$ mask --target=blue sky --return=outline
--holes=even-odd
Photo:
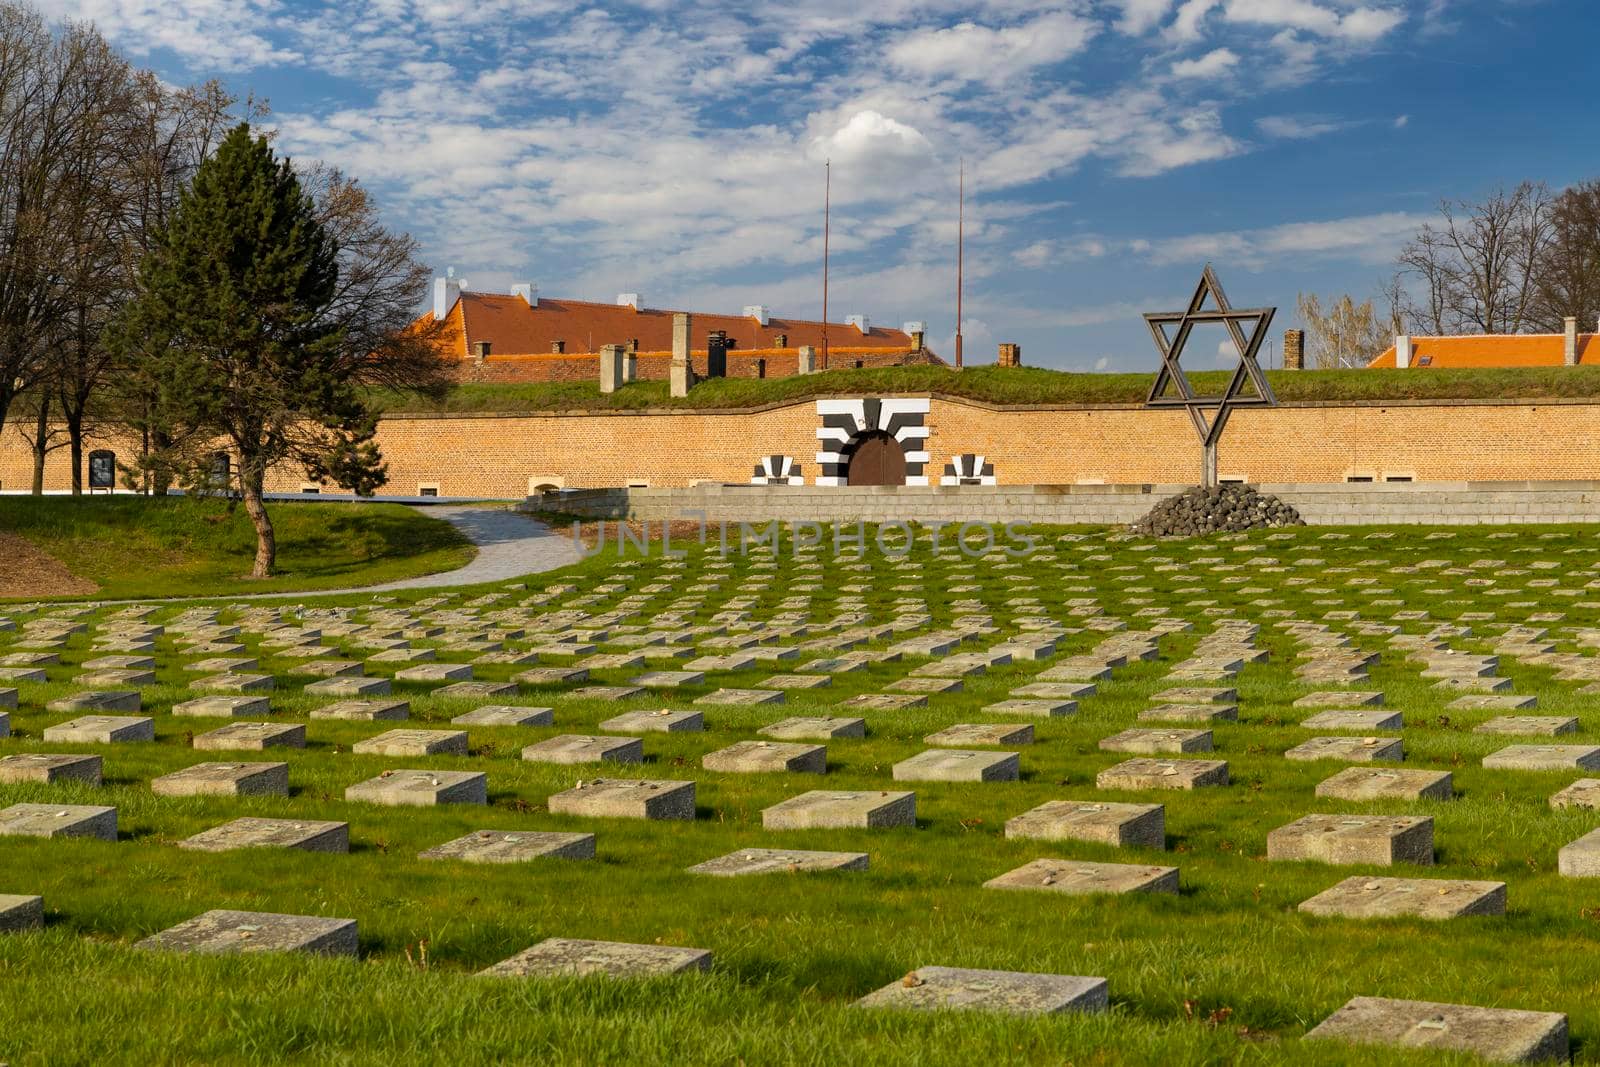
[[[966,351],[973,362],[992,362],[997,341],[1021,342],[1026,363],[1072,369],[1150,370],[1157,360],[1139,313],[1181,305],[1209,258],[1236,306],[1278,305],[1274,335],[1293,323],[1296,293],[1373,295],[1403,242],[1439,203],[1531,177],[1557,186],[1600,175],[1589,56],[1600,22],[1594,0],[1001,0],[980,5],[939,0],[652,0],[587,6],[567,0],[355,0],[44,0],[47,15],[92,20],[127,53],[177,83],[212,76],[269,99],[282,150],[339,164],[378,193],[390,223],[417,236],[437,271],[451,265],[475,288],[501,290],[528,279],[545,294],[604,300],[639,291],[648,305],[728,312],[756,302],[796,318],[820,313],[822,162],[833,159],[832,318],[859,311],[882,323],[927,320],[933,345],[948,356],[954,319],[957,160],[968,173]]]

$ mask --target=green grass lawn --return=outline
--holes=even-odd
[[[94,597],[102,599],[235,594],[369,585],[454,569],[467,563],[476,551],[453,526],[403,506],[386,504],[317,504],[285,503],[269,505],[278,543],[277,574],[268,581],[249,580],[257,539],[245,510],[218,500],[102,496],[98,497],[0,497],[0,531],[20,534],[76,575],[100,586]]]
[[[1,753],[96,750],[106,757],[103,787],[0,785],[0,803],[111,803],[119,809],[119,842],[0,838],[0,893],[42,893],[49,919],[43,932],[0,935],[0,1062],[97,1062],[965,1064],[1453,1063],[1439,1055],[1302,1042],[1299,1036],[1356,994],[1568,1012],[1577,1062],[1600,1063],[1600,897],[1594,884],[1557,875],[1556,850],[1597,826],[1595,812],[1549,809],[1547,797],[1582,774],[1485,770],[1481,757],[1518,739],[1473,733],[1492,713],[1459,711],[1372,623],[1414,636],[1469,615],[1451,648],[1486,653],[1505,624],[1534,621],[1561,650],[1595,654],[1581,632],[1600,623],[1600,556],[1592,528],[1314,529],[1160,543],[1088,530],[1044,530],[1054,558],[977,560],[920,546],[908,570],[873,552],[862,570],[801,571],[787,549],[778,561],[691,552],[685,563],[604,554],[567,570],[497,587],[325,600],[363,613],[413,604],[448,632],[416,643],[450,663],[474,658],[442,647],[447,637],[491,628],[551,625],[605,624],[614,636],[679,622],[735,631],[793,610],[817,630],[779,644],[820,643],[795,659],[709,675],[705,685],[619,703],[572,699],[569,686],[528,687],[492,702],[554,707],[553,728],[472,728],[470,757],[388,758],[352,754],[352,744],[398,724],[313,721],[290,660],[241,637],[277,682],[271,719],[308,723],[308,749],[236,754],[240,760],[288,760],[289,798],[155,798],[149,779],[224,755],[192,751],[190,737],[224,720],[173,718],[170,705],[193,696],[173,632],[158,638],[158,683],[143,690],[155,744],[47,745],[40,731],[68,717],[43,708],[72,687],[93,635],[74,635],[44,684],[25,684]],[[704,733],[644,734],[644,766],[562,767],[520,761],[521,747],[558,733],[591,734],[622,709],[681,707],[719,687],[750,687],[833,651],[846,612],[877,626],[925,607],[924,634],[985,614],[996,631],[962,647],[974,651],[1028,631],[1021,620],[1045,615],[1065,629],[1057,659],[1091,650],[1112,618],[1137,631],[1166,616],[1194,626],[1161,640],[1161,659],[1122,666],[1069,717],[1035,721],[1036,743],[1021,748],[1022,781],[984,784],[892,783],[891,765],[925,749],[923,735],[957,722],[1024,721],[982,712],[1054,661],[1001,665],[916,709],[862,713],[837,710],[850,695],[880,690],[926,660],[915,657],[836,675],[829,689],[790,691],[785,707],[706,707]],[[1294,699],[1321,688],[1293,677],[1298,647],[1279,622],[1322,621],[1381,657],[1366,684],[1405,716],[1406,766],[1452,771],[1458,797],[1446,802],[1357,804],[1314,798],[1315,785],[1345,764],[1287,762],[1281,753],[1313,735]],[[1166,676],[1222,618],[1254,620],[1269,661],[1245,666],[1236,681],[1241,722],[1214,727],[1232,784],[1193,792],[1096,790],[1095,773],[1128,757],[1096,748],[1173,684]],[[851,1008],[853,1000],[926,964],[1106,977],[1112,1010],[1099,1016],[904,1015]],[[215,907],[337,916],[360,922],[361,959],[167,957],[133,949],[132,942]],[[1267,833],[1309,812],[1421,813],[1435,818],[1436,867],[1399,869],[1265,861]],[[1506,881],[1508,915],[1439,922],[1310,918],[1296,905],[1348,876],[1376,874]],[[479,979],[473,973],[550,936],[695,946],[714,952],[712,973],[652,981]],[[1006,819],[1053,799],[1165,803],[1167,851],[1006,839]],[[869,736],[828,742],[828,775],[708,773],[700,759],[785,716],[863,713]],[[1081,897],[985,890],[982,882],[1041,857],[1179,866],[1180,894]],[[917,791],[916,829],[765,832],[760,810],[810,788]],[[654,823],[550,815],[545,798],[593,776],[696,780],[695,821]],[[189,853],[174,842],[243,815],[349,821],[351,854]],[[417,852],[481,828],[595,832],[597,859],[489,867],[418,860]],[[345,802],[346,786],[402,766],[484,771],[489,807],[389,809]],[[870,871],[716,879],[684,873],[687,866],[749,846],[868,852]],[[1596,697],[1542,666],[1501,658],[1513,692],[1539,696],[1538,714],[1578,716],[1581,742],[1600,734]],[[441,727],[471,705],[398,682],[416,727]],[[327,637],[328,657],[366,659],[355,638]],[[638,669],[594,670],[588,684],[624,684]],[[478,665],[477,679],[505,680],[525,666]],[[647,647],[648,669],[672,666]],[[1,657],[21,634],[0,634]]]
[[[773,379],[730,378],[701,381],[685,398],[670,398],[667,381],[637,381],[609,394],[600,394],[597,382],[561,382],[512,385],[462,384],[437,403],[407,395],[378,393],[375,405],[391,412],[480,412],[670,408],[705,409],[757,407],[835,395],[925,393],[1005,405],[1140,404],[1146,399],[1155,366],[1153,355],[1151,372],[1117,374],[1068,372],[1037,368],[970,367],[961,371],[935,366],[846,369]],[[1267,374],[1278,400],[1285,402],[1333,402],[1450,399],[1600,398],[1600,366],[1546,368],[1274,371]],[[1199,395],[1221,394],[1231,372],[1213,370],[1190,373],[1191,384]]]

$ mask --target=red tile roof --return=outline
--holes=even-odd
[[[1442,337],[1413,337],[1410,367],[1418,369],[1447,368],[1486,368],[1548,366],[1562,366],[1565,361],[1565,339],[1563,334],[1529,334],[1525,335],[1473,335]],[[1578,363],[1600,362],[1600,344],[1596,344],[1597,334],[1579,334],[1577,340]],[[1366,365],[1372,369],[1396,368],[1396,349],[1393,345]]]
[[[637,339],[640,352],[671,351],[673,311],[543,297],[532,308],[521,296],[464,291],[448,315],[444,342],[453,356],[469,359],[477,342],[489,341],[491,357],[549,354],[555,341],[563,341],[568,354],[595,353],[605,344],[627,344]],[[823,323],[770,317],[766,327],[751,317],[693,313],[690,348],[703,352],[710,332],[724,330],[737,351],[776,349],[781,335],[787,349],[822,345]],[[873,326],[865,334],[850,324],[827,323],[829,349],[867,348],[911,350],[914,342],[904,331]]]

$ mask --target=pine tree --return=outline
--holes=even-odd
[[[275,564],[276,542],[262,494],[267,470],[282,463],[299,464],[310,478],[370,495],[386,478],[374,437],[376,421],[340,354],[344,331],[329,310],[339,288],[338,250],[287,159],[282,159],[244,122],[232,130],[213,155],[200,166],[142,266],[139,291],[111,331],[112,340],[129,358],[167,447],[150,461],[166,470],[208,470],[211,456],[225,446],[236,458],[240,496],[259,536],[253,576],[269,577]]]

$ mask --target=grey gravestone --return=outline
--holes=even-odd
[[[303,691],[307,696],[320,697],[335,696],[350,697],[387,696],[391,691],[391,683],[388,678],[378,677],[334,677],[313,682],[304,686]]]
[[[718,706],[751,706],[785,704],[785,694],[782,690],[722,688],[694,700],[695,705]]]
[[[1001,723],[987,724],[962,723],[953,725],[925,737],[924,742],[930,745],[960,747],[970,745],[985,745],[1000,746],[1030,744],[1034,741],[1034,727],[1030,724]]]
[[[1205,704],[1209,703],[1234,704],[1237,700],[1237,690],[1233,688],[1211,687],[1179,687],[1168,689],[1153,695],[1151,700],[1157,703],[1180,704]]]
[[[826,772],[826,747],[821,745],[772,741],[743,741],[704,756],[701,764],[706,770],[733,773],[799,772],[821,774]]]
[[[1025,698],[1072,701],[1089,697],[1097,693],[1097,686],[1091,683],[1038,682],[1021,686],[1011,690],[1011,696]]]
[[[311,718],[350,721],[401,721],[409,718],[410,706],[408,701],[366,701],[353,700],[340,702],[314,709],[309,713]]]
[[[587,833],[485,830],[475,832],[418,853],[419,859],[456,860],[465,862],[498,864],[526,862],[539,858],[592,859],[595,855],[595,835]]]
[[[325,678],[338,677],[358,677],[364,674],[364,665],[359,661],[324,659],[311,659],[291,664],[284,672],[291,676],[299,676]],[[248,668],[236,667],[230,669],[243,670]]]
[[[1453,795],[1453,781],[1451,772],[1351,767],[1319,783],[1315,792],[1320,797],[1359,801],[1379,799],[1420,799],[1449,800]]]
[[[1559,809],[1571,807],[1590,809],[1600,809],[1600,779],[1584,778],[1573,782],[1550,797],[1548,802],[1552,808]],[[1,768],[5,761],[0,761]]]
[[[1504,882],[1433,879],[1411,879],[1358,876],[1346,879],[1300,904],[1299,910],[1310,914],[1356,918],[1412,917],[1430,919],[1446,919],[1467,916],[1504,915],[1506,905],[1506,886]]]
[[[831,687],[832,677],[825,674],[796,674],[773,675],[760,683],[763,688],[786,690],[805,690]]]
[[[1518,1063],[1552,1060],[1566,1061],[1570,1054],[1567,1018],[1565,1014],[1514,1010],[1357,996],[1305,1035],[1306,1040],[1329,1040],[1352,1044],[1366,1044],[1470,1053],[1494,1062]]]
[[[1584,745],[1512,745],[1485,756],[1482,761],[1484,768],[1528,770],[1569,770],[1573,769],[1592,770],[1600,769],[1600,747]]]
[[[181,717],[239,717],[257,715],[266,715],[271,713],[270,699],[265,697],[237,696],[208,696],[178,703],[173,706],[171,714]]]
[[[393,677],[397,681],[412,683],[427,683],[450,682],[472,680],[474,670],[470,664],[428,663],[399,670]]]
[[[926,695],[897,693],[862,693],[841,702],[838,707],[852,710],[893,711],[927,706]]]
[[[894,692],[919,693],[926,695],[960,692],[964,690],[964,683],[960,678],[946,677],[908,677],[898,679],[888,684],[887,689]]]
[[[1022,715],[1032,717],[1048,718],[1072,716],[1077,710],[1077,703],[1071,700],[1007,699],[984,706],[982,710],[984,714],[997,715]]]
[[[198,764],[151,780],[151,791],[158,796],[189,796],[212,795],[234,796],[257,795],[288,796],[288,765],[284,763],[223,763],[210,762]]]
[[[892,774],[895,781],[1017,781],[1020,775],[1019,754],[1012,752],[990,752],[975,750],[947,749],[935,749],[922,752],[894,764]]]
[[[190,682],[189,688],[200,691],[234,693],[265,692],[274,690],[274,680],[271,675],[255,674],[233,674],[229,673],[206,676]],[[311,687],[307,686],[307,692],[311,691]]]
[[[650,671],[630,679],[632,684],[649,688],[672,688],[696,686],[703,684],[705,680],[704,673],[695,671]]]
[[[46,705],[48,711],[61,713],[84,712],[136,712],[142,709],[140,693],[132,691],[97,691],[76,694],[53,701]]]
[[[1081,840],[1121,847],[1141,847],[1162,850],[1166,848],[1164,829],[1164,805],[1153,805],[1067,801],[1050,801],[1006,821],[1005,836],[1011,838],[1054,840]]]
[[[553,710],[549,708],[495,705],[481,707],[453,718],[451,722],[456,725],[489,726],[548,726],[553,724]]]
[[[1100,1012],[1108,1005],[1107,982],[1101,978],[924,966],[855,1002],[858,1007],[929,1011],[968,1010],[1021,1015],[1050,1014],[1068,1011]]]
[[[355,743],[352,747],[352,753],[397,756],[468,755],[468,737],[465,731],[414,729],[395,729]]]
[[[741,850],[689,867],[687,872],[725,877],[782,872],[788,873],[833,870],[861,871],[869,869],[869,857],[867,853],[759,849]]]
[[[305,748],[306,727],[300,724],[245,722],[236,722],[194,737],[192,744],[196,750],[217,751],[259,751],[274,747]]]
[[[1397,730],[1403,727],[1403,716],[1397,712],[1382,710],[1329,709],[1303,719],[1300,726],[1315,729],[1364,730]]]
[[[600,975],[616,978],[646,977],[709,970],[712,957],[708,950],[668,946],[551,938],[479,973],[488,977],[574,977]]]
[[[1042,858],[983,883],[986,888],[1046,891],[1074,895],[1104,893],[1151,892],[1177,893],[1179,888],[1179,870],[1175,867],[1101,863]]]
[[[85,670],[96,671],[124,670],[143,671],[152,671],[156,666],[155,658],[146,656],[124,655],[112,655],[84,661],[81,665]]]
[[[1096,779],[1097,788],[1106,789],[1188,789],[1229,785],[1227,761],[1205,760],[1165,760],[1149,758],[1135,758],[1099,772]]]
[[[0,932],[11,932],[42,927],[44,923],[43,901],[41,896],[0,894]]]
[[[698,732],[704,729],[703,715],[699,712],[661,709],[653,711],[644,710],[625,713],[601,722],[599,729],[624,733],[635,732]]]
[[[865,720],[860,718],[832,717],[791,717],[757,730],[758,734],[781,740],[806,740],[811,739],[826,740],[836,738],[861,738],[865,736]]]
[[[299,951],[338,956],[354,956],[357,952],[357,925],[354,920],[231,910],[213,910],[136,943],[137,948],[212,955],[223,954]]]
[[[347,787],[344,799],[388,806],[429,806],[460,803],[484,805],[487,801],[486,777],[483,773],[456,771],[431,771],[407,769],[388,771],[379,776]]]
[[[588,680],[589,670],[580,668],[542,667],[522,672],[514,676],[512,680],[526,686],[544,686],[568,683],[580,683]]]
[[[1294,761],[1312,761],[1329,759],[1350,762],[1398,761],[1403,760],[1403,742],[1397,738],[1365,737],[1314,737],[1284,752],[1284,758]]]
[[[856,792],[816,790],[793,797],[762,810],[763,826],[769,830],[826,828],[875,828],[915,826],[915,793],[869,790]]]
[[[1591,832],[1561,848],[1558,854],[1558,870],[1561,875],[1567,877],[1600,877],[1600,830]]]
[[[102,757],[98,755],[25,753],[0,757],[0,783],[26,783],[49,784],[61,781],[85,782],[97,786],[102,783]]]
[[[1295,700],[1293,706],[1301,708],[1346,708],[1366,706],[1381,706],[1384,702],[1382,691],[1320,691],[1307,694]]]
[[[1167,704],[1153,707],[1138,714],[1138,720],[1146,722],[1201,723],[1236,722],[1238,718],[1238,706],[1230,704]]]
[[[691,781],[617,779],[596,779],[588,782],[579,782],[574,788],[550,796],[547,803],[551,814],[567,814],[591,817],[691,820],[695,817],[695,783]]]
[[[0,681],[14,683],[45,683],[48,679],[47,672],[41,669],[31,668],[0,668]]]
[[[522,750],[521,757],[525,761],[558,764],[578,764],[600,762],[643,763],[642,739],[634,737],[601,737],[581,735],[561,735],[527,746]]]
[[[1429,865],[1433,863],[1433,819],[1424,816],[1328,815],[1313,814],[1269,832],[1267,855],[1269,860],[1310,860],[1333,864],[1369,864],[1387,866],[1402,862]]]
[[[107,716],[85,716],[46,728],[42,734],[44,741],[87,743],[141,742],[154,740],[153,718],[145,717]]]
[[[0,836],[28,836],[49,838],[87,836],[112,841],[117,840],[117,809],[113,807],[84,805],[48,805],[23,803],[0,810]]]
[[[258,847],[283,848],[315,852],[348,853],[349,823],[333,821],[312,821],[247,817],[237,819],[178,842],[178,847],[189,850],[219,852]]]
[[[75,685],[93,688],[98,687],[140,687],[154,685],[156,680],[155,672],[148,670],[122,670],[104,670],[80,673],[72,680]]]
[[[466,700],[490,699],[510,696],[518,691],[517,684],[508,682],[466,681],[444,686],[433,690],[431,695],[436,698]]]
[[[1576,717],[1562,716],[1499,716],[1490,719],[1474,728],[1475,733],[1507,735],[1530,735],[1553,736],[1578,732],[1579,721]]]
[[[1101,739],[1097,747],[1104,751],[1153,754],[1164,753],[1210,752],[1213,748],[1213,735],[1211,730],[1168,730],[1135,728]]]

